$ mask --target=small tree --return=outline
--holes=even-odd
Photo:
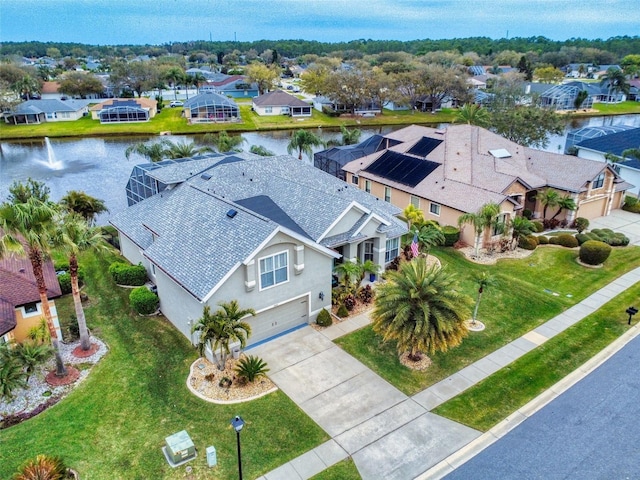
[[[14,356],[25,369],[26,377],[27,382],[38,364],[43,363],[52,355],[53,351],[51,347],[43,343],[39,343],[34,341],[24,341],[24,342],[17,344],[13,352]]]
[[[560,197],[559,193],[557,191],[550,189],[546,189],[537,193],[536,198],[543,206],[543,219],[546,219],[547,211],[548,208],[553,208],[557,207]]]
[[[63,480],[67,473],[67,469],[62,459],[56,456],[42,455],[38,455],[35,460],[31,459],[24,464],[13,478],[13,480]]]
[[[460,216],[458,220],[458,225],[470,224],[473,226],[475,233],[475,251],[474,255],[477,257],[479,253],[479,249],[482,236],[485,232],[497,225],[497,218],[501,208],[495,203],[488,203],[483,205],[477,213],[467,213]]]
[[[487,272],[483,271],[475,275],[474,279],[478,288],[478,293],[474,309],[471,323],[474,325],[476,324],[478,310],[483,293],[486,288],[495,286],[497,283],[494,277]]]
[[[287,148],[288,153],[298,152],[298,159],[302,161],[302,154],[305,152],[310,159],[313,154],[312,147],[317,146],[323,146],[324,142],[317,136],[308,130],[298,129],[292,136]]]
[[[521,237],[525,237],[537,231],[536,230],[534,223],[530,220],[522,216],[516,216],[511,219],[509,226],[511,233],[512,239],[511,244],[511,248],[515,249],[518,244]]]
[[[235,367],[235,371],[238,377],[250,383],[254,382],[255,380],[265,376],[269,369],[266,362],[260,358],[255,356],[250,355],[240,359]]]
[[[558,209],[555,214],[550,219],[555,219],[563,210],[576,211],[577,207],[574,200],[568,195],[557,198],[557,205]]]

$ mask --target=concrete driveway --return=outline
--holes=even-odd
[[[310,327],[305,327],[267,343],[250,349],[249,353],[260,356],[268,363],[270,370],[269,376],[280,389],[333,438],[339,447],[352,457],[363,479],[409,479],[417,476],[478,436],[479,432],[428,412],[425,408],[404,394],[338,347],[324,335]],[[267,479],[288,477],[275,472],[265,475]]]
[[[640,245],[640,214],[625,211],[623,210],[617,209],[611,211],[610,215],[602,217],[600,217],[590,221],[589,229],[602,228],[608,228],[616,232],[620,232],[626,235],[630,240],[630,244],[635,245]]]

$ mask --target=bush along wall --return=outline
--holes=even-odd
[[[112,276],[115,282],[120,285],[135,286],[139,286],[144,285],[147,280],[146,268],[140,264],[135,266],[126,264],[121,262],[113,262],[109,268],[109,272]]]
[[[133,289],[130,294],[129,298],[131,306],[137,313],[144,315],[148,315],[153,313],[157,310],[159,302],[158,296],[147,288],[143,286]]]

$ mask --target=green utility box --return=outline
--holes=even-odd
[[[184,430],[165,438],[166,448],[166,453],[169,459],[175,464],[183,462],[195,457],[196,453],[194,444],[187,432]]]

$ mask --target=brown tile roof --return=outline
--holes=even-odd
[[[310,107],[310,104],[300,99],[281,90],[276,90],[254,98],[252,103],[258,106],[279,106],[302,107]]]
[[[465,212],[475,212],[484,204],[491,201],[500,204],[509,197],[505,193],[516,180],[531,189],[548,186],[571,192],[580,192],[586,188],[586,183],[592,180],[608,167],[601,162],[536,150],[521,146],[485,129],[468,125],[451,125],[444,130],[412,125],[384,136],[404,142],[388,149],[404,153],[423,137],[444,140],[427,155],[426,159],[442,164],[413,188],[366,172],[367,168],[385,152],[378,152],[351,162],[344,166],[344,170],[357,175]]]
[[[49,81],[45,81],[42,86],[41,93],[46,94],[54,93],[58,93],[59,91],[60,84],[59,82]]]
[[[0,260],[0,336],[16,327],[15,312],[15,307],[34,302],[38,302],[40,298],[30,262],[25,258],[11,256]],[[43,265],[45,280],[47,287],[47,296],[49,299],[61,296],[61,292],[52,261],[46,261]]]

